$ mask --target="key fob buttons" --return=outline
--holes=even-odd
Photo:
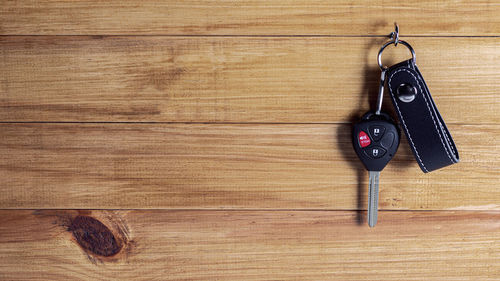
[[[382,112],[378,115],[373,112],[367,112],[362,118],[362,120],[354,125],[352,133],[352,142],[356,153],[367,170],[372,171],[381,171],[395,154],[399,145],[400,133],[397,127],[388,114]]]
[[[369,137],[364,131],[360,131],[358,135],[359,145],[363,148],[369,146],[371,143],[371,141]]]
[[[371,136],[374,141],[378,141],[381,139],[385,132],[385,127],[383,126],[378,125],[374,125],[369,127],[369,131]]]
[[[376,158],[374,159],[380,158],[385,155],[386,151],[386,150],[381,147],[377,146],[371,146],[373,147],[365,148],[364,150],[367,155],[371,158]]]
[[[383,147],[389,149],[392,145],[394,141],[395,136],[394,135],[392,132],[389,132],[381,139],[380,144]]]

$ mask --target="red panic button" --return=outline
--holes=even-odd
[[[371,143],[371,141],[367,134],[363,131],[360,131],[358,135],[358,137],[359,143],[362,148],[369,146]]]

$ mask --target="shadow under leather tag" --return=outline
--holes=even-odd
[[[459,156],[458,151],[448,130],[435,104],[420,72],[415,64],[413,58],[395,65],[387,69],[387,78],[390,95],[396,111],[411,148],[421,169],[425,173],[459,162]]]

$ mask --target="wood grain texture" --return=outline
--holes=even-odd
[[[1,124],[0,132],[0,176],[3,180],[0,184],[0,208],[67,208],[98,209],[143,208],[224,208],[277,209],[366,209],[367,173],[352,150],[350,126],[323,124],[297,125],[287,124],[25,124]],[[405,138],[396,156],[384,171],[381,178],[380,209],[470,209],[474,210],[499,209],[500,190],[493,187],[498,185],[500,147],[496,141],[500,133],[500,125],[452,125],[450,129],[460,150],[462,160],[459,164],[425,175],[419,170]]]
[[[398,22],[402,29],[403,34],[422,35],[500,35],[500,4],[496,1],[430,1],[385,1],[381,0],[369,1],[284,0],[274,1],[254,0],[248,1],[216,0],[163,1],[157,0],[144,0],[139,2],[130,0],[98,1],[62,1],[48,0],[34,1],[25,0],[21,1],[2,1],[0,8],[0,34],[54,35],[111,34],[169,34],[212,35],[216,34],[247,35],[385,35],[393,26],[393,22]]]
[[[380,71],[376,63],[376,55],[384,38],[300,38],[180,37],[0,37],[0,121],[74,121],[233,122],[291,122],[295,123],[326,122],[348,122],[374,106],[377,95]],[[411,38],[410,42],[417,51],[417,61],[441,112],[448,123],[472,123],[487,124],[500,122],[497,87],[500,76],[498,69],[500,62],[500,38]],[[387,64],[408,58],[408,50],[399,46],[383,53]],[[388,109],[393,108],[388,97],[383,105]]]
[[[301,280],[474,280],[497,280],[500,273],[500,213],[480,211],[468,212],[380,212],[378,226],[373,229],[358,224],[356,213],[347,211],[273,211],[116,211],[110,212],[42,211],[0,211],[0,277],[10,280]],[[104,257],[88,252],[81,248],[68,224],[73,224],[77,216],[96,219],[108,228],[99,233],[91,226],[81,226],[86,230],[97,235],[86,242],[95,243],[101,241],[98,234],[106,236],[111,232],[117,240],[125,244],[116,256]]]
[[[487,0],[431,1],[247,0],[132,1],[6,0],[0,4],[0,258],[0,280],[441,280],[500,280],[500,157],[500,123],[498,89],[500,57],[500,2]],[[417,62],[461,152],[461,163],[429,174],[421,173],[404,138],[396,157],[381,174],[379,224],[371,230],[366,224],[367,173],[352,150],[349,124],[375,104],[380,72],[375,60],[377,52],[395,22],[399,23],[402,39],[409,41],[417,51]],[[409,57],[406,48],[398,47],[384,51],[384,60],[388,65]],[[393,111],[386,95],[385,111]]]

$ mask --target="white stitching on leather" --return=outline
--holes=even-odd
[[[452,151],[455,156],[457,154],[454,149],[451,141],[448,134],[445,132],[444,127],[440,121],[438,121],[441,128],[444,133],[443,133],[445,136]]]
[[[391,95],[391,96],[394,101],[395,106],[396,104],[396,109],[397,109],[403,125],[407,134],[411,144],[414,150],[418,160],[423,168],[425,172],[429,172],[422,161],[416,148],[411,137],[411,135],[408,129],[404,120],[404,118],[395,99],[395,97],[392,91],[392,87],[390,85],[392,78],[395,74],[403,70],[404,69],[399,69],[399,70],[393,73],[390,77],[388,82]]]
[[[452,164],[454,163],[447,149],[440,131],[437,126],[435,119],[433,115],[426,97],[422,90],[421,86],[418,82],[419,87],[425,102],[429,111],[429,113],[432,119],[435,126],[437,132],[439,136],[444,149]],[[417,81],[417,83],[420,79],[420,81],[423,85],[423,82],[420,77],[416,78],[414,74],[409,71],[405,69],[403,69],[412,75]]]

